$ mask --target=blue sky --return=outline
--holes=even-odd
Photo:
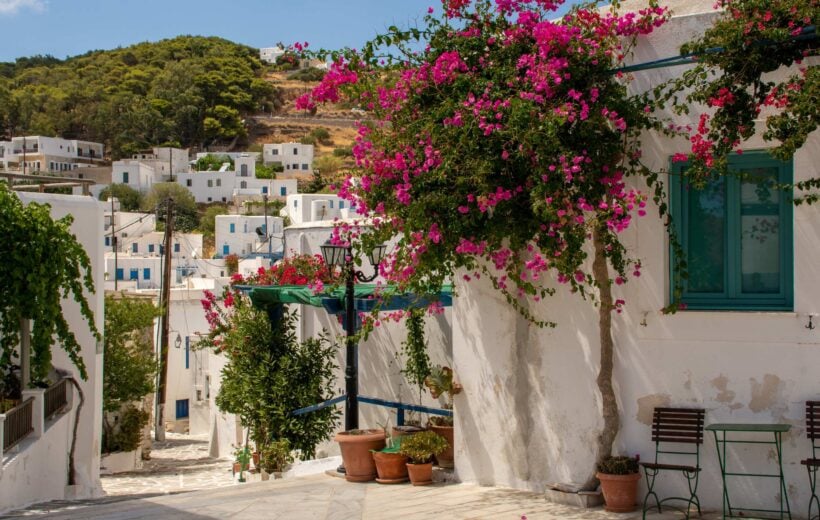
[[[312,49],[325,48],[356,47],[391,25],[407,26],[422,18],[429,6],[440,7],[440,0],[155,0],[0,0],[0,61],[12,61],[17,57],[50,54],[60,59],[98,49],[109,49],[144,41],[154,41],[183,34],[218,36],[255,47],[273,46],[279,40],[287,44],[297,41],[308,41]]]

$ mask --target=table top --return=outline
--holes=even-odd
[[[791,424],[779,423],[773,423],[769,424],[763,423],[717,423],[708,425],[705,429],[711,431],[726,431],[749,432],[777,432],[784,433],[789,431],[791,427]]]

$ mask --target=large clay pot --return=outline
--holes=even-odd
[[[441,426],[430,424],[429,426],[430,430],[445,438],[448,443],[448,448],[443,452],[435,456],[438,466],[445,468],[454,468],[454,426]]]
[[[424,464],[414,464],[408,463],[406,465],[411,483],[416,486],[428,485],[432,483],[432,462]]]
[[[347,480],[353,482],[363,482],[373,480],[377,473],[371,450],[378,451],[385,447],[385,434],[383,430],[357,430],[356,433],[341,432],[336,435],[335,440],[339,443]]]
[[[372,452],[373,457],[376,467],[378,475],[377,482],[384,484],[392,484],[405,482],[408,480],[407,457],[397,453]]]
[[[638,483],[642,476],[639,473],[620,475],[597,473],[596,476],[601,483],[601,487],[605,502],[605,510],[619,513],[635,511],[637,504],[637,499]]]

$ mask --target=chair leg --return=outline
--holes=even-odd
[[[820,520],[820,499],[818,499],[816,488],[817,480],[818,467],[807,466],[809,477],[811,492],[811,497],[809,505],[809,509],[808,520]],[[813,510],[816,510],[816,514],[812,515]]]
[[[690,519],[690,509],[693,504],[696,506],[699,518],[702,515],[699,500],[696,494],[699,480],[699,472],[693,472],[685,471],[684,473],[686,477],[690,493],[690,497],[688,501],[685,519]]]
[[[659,472],[658,470],[651,470],[645,467],[644,468],[645,476],[647,481],[648,491],[643,502],[643,519],[645,520],[647,511],[653,506],[648,507],[648,503],[650,496],[654,497],[659,514],[662,512],[660,499],[654,490],[655,479]]]

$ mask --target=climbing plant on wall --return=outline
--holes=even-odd
[[[32,202],[26,205],[4,184],[0,183],[0,252],[0,355],[0,366],[5,368],[14,363],[20,339],[21,320],[31,320],[31,378],[33,382],[44,381],[50,368],[53,345],[58,344],[68,355],[84,379],[88,376],[81,354],[81,347],[63,314],[62,298],[70,298],[77,302],[82,316],[93,335],[100,341],[101,337],[94,323],[94,316],[89,306],[86,294],[94,292],[90,258],[69,228],[74,218],[69,215],[56,220],[51,217],[49,205]]]

